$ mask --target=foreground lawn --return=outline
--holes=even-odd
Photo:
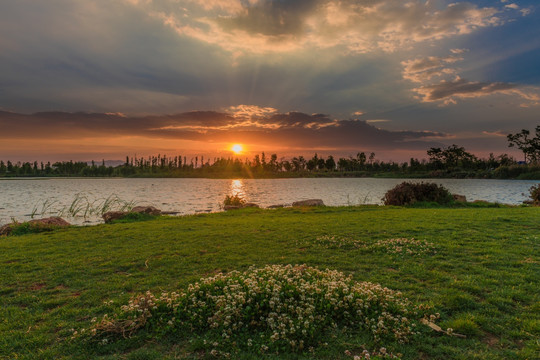
[[[166,217],[143,222],[71,228],[48,233],[0,238],[0,359],[141,359],[212,358],[207,352],[199,350],[185,339],[157,338],[139,338],[117,341],[104,347],[71,339],[74,329],[89,328],[92,318],[113,313],[133,296],[150,290],[157,294],[184,288],[190,283],[222,271],[245,270],[254,265],[260,267],[270,264],[305,264],[322,269],[335,269],[351,275],[358,281],[370,281],[404,293],[412,302],[432,305],[441,318],[437,322],[443,329],[452,328],[467,338],[452,337],[425,330],[424,335],[397,349],[407,359],[540,359],[540,208],[420,209],[364,206],[334,208],[261,210],[249,209],[233,212],[172,218]],[[392,238],[422,239],[432,243],[436,253],[398,254],[372,248],[377,241]],[[315,354],[287,355],[291,358],[353,359],[344,351],[359,354],[364,343],[362,339],[346,338],[339,343],[333,344]],[[325,240],[324,234],[352,242],[344,245]],[[233,356],[244,359],[261,357],[247,353]]]

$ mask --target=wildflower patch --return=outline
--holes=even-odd
[[[351,249],[366,248],[365,244],[361,241],[350,237],[339,236],[335,235],[324,235],[316,238],[313,243],[320,246],[328,249],[339,248],[347,249]]]
[[[274,265],[261,268],[252,268],[243,272],[234,271],[202,279],[179,293],[166,293],[156,296],[149,292],[134,298],[113,317],[105,317],[94,323],[87,333],[93,340],[101,342],[134,335],[143,328],[153,335],[175,334],[180,337],[192,340],[210,354],[227,356],[240,350],[258,353],[281,353],[315,351],[318,346],[325,343],[335,332],[360,332],[371,338],[374,345],[406,343],[416,334],[418,325],[429,309],[423,305],[417,306],[413,304],[400,293],[370,282],[357,282],[340,272],[331,270],[321,270],[303,265]]]
[[[419,240],[403,238],[392,239],[380,240],[371,246],[372,249],[392,254],[407,255],[435,254],[436,252],[434,244],[423,240]]]

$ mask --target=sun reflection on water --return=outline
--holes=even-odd
[[[233,179],[235,180],[231,180],[230,188],[230,192],[231,196],[235,196],[235,195],[245,199],[246,197],[245,189],[244,188],[244,184],[243,180],[239,179]]]

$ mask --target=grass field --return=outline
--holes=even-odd
[[[213,358],[209,353],[199,349],[189,338],[135,336],[131,339],[119,339],[103,346],[72,338],[73,329],[89,328],[92,318],[114,313],[133,296],[149,290],[158,293],[183,289],[190,283],[222,271],[245,270],[254,265],[260,267],[270,264],[305,264],[322,269],[335,269],[351,275],[358,281],[370,281],[401,292],[414,303],[430,304],[441,315],[437,322],[443,329],[450,328],[467,338],[452,337],[427,330],[407,344],[389,345],[389,349],[407,359],[540,359],[540,208],[410,208],[361,206],[355,207],[289,208],[273,210],[248,209],[223,213],[178,217],[166,217],[140,222],[68,228],[47,233],[0,237],[0,359],[140,359]],[[269,358],[307,358],[350,359],[361,352],[363,345],[372,346],[361,337],[342,336],[315,354],[264,355]],[[393,253],[382,247],[376,248],[377,241],[394,238],[420,239],[431,243],[433,251],[425,253]],[[246,359],[261,358],[257,353],[241,352],[231,357]]]

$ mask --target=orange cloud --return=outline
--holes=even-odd
[[[457,70],[445,67],[448,64],[463,60],[463,58],[454,56],[440,57],[431,56],[426,58],[417,58],[413,60],[403,61],[402,64],[404,67],[403,74],[403,78],[409,80],[416,82],[423,82],[429,80],[433,77],[439,77],[444,75],[455,74]]]
[[[468,2],[453,3],[445,5],[432,1],[375,0],[361,3],[353,0],[343,0],[338,2],[327,0],[299,1],[280,1],[258,0],[243,1],[235,0],[191,0],[187,1],[192,7],[187,18],[185,10],[179,11],[173,6],[160,6],[152,2],[132,0],[132,5],[142,8],[150,15],[161,20],[163,24],[172,28],[180,35],[189,37],[218,46],[235,54],[262,54],[270,52],[287,52],[307,48],[325,48],[342,46],[351,52],[360,53],[373,51],[379,49],[390,52],[421,42],[441,39],[470,33],[479,28],[499,25],[505,22],[497,15],[503,10],[492,7],[480,7]]]

